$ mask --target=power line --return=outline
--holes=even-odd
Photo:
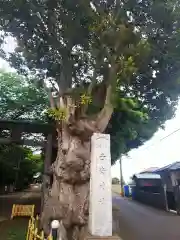
[[[145,148],[144,150],[146,150],[151,147],[157,144],[158,142],[158,144],[163,141],[169,137],[173,135],[179,131],[180,131],[180,128],[179,128],[175,130],[166,136],[162,138],[157,142]]]
[[[161,139],[160,138],[160,142],[172,135],[179,131],[180,131],[180,128],[177,129],[166,136]]]

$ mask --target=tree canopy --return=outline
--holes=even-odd
[[[42,120],[44,117],[43,110],[48,107],[48,99],[46,93],[43,88],[37,88],[36,84],[34,79],[26,77],[26,78],[17,74],[13,73],[9,73],[2,70],[0,72],[0,118],[8,120],[8,119],[15,120],[25,119],[32,120]]]
[[[45,120],[43,111],[48,107],[48,103],[46,93],[43,88],[37,88],[35,83],[33,79],[28,77],[24,77],[19,75],[15,73],[9,73],[2,70],[0,72],[0,118],[7,120],[20,120],[24,119],[33,120]],[[4,187],[6,185],[13,184],[17,188],[22,188],[27,187],[28,184],[32,182],[32,178],[35,173],[43,171],[42,170],[43,163],[41,155],[35,154],[34,156],[32,149],[24,146],[19,146],[15,144],[0,144],[0,166],[1,164],[0,173],[0,186]],[[0,137],[9,137],[9,133],[7,131],[3,131],[0,133]]]
[[[69,94],[76,102],[84,94],[92,100],[88,106],[80,109],[89,116],[105,109],[113,112],[106,131],[111,134],[113,160],[129,150],[142,144],[168,119],[172,117],[177,103],[180,87],[178,80],[179,66],[179,27],[180,23],[179,18],[179,1],[162,0],[138,1],[134,0],[122,1],[115,1],[111,0],[103,1],[96,0],[92,1],[68,0],[64,1],[14,0],[0,0],[1,31],[1,42],[3,42],[6,35],[10,33],[16,40],[18,45],[14,53],[6,55],[2,49],[1,56],[8,61],[22,74],[32,74],[44,82],[39,82],[39,88],[48,80],[52,86],[47,89],[51,102],[51,107],[59,109],[59,98]],[[35,89],[39,92],[33,92],[33,97],[36,102],[39,95],[42,90]]]

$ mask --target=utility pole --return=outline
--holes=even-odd
[[[119,160],[120,168],[120,178],[121,192],[122,197],[124,194],[123,183],[123,179],[122,166],[122,160],[121,156]]]

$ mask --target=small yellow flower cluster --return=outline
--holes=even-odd
[[[60,120],[66,120],[67,114],[67,112],[65,108],[51,109],[53,108],[49,109],[48,108],[47,114],[55,120],[57,121]]]
[[[92,103],[92,98],[89,96],[85,94],[83,94],[82,96],[81,94],[80,100],[80,104],[84,105]]]
[[[67,118],[67,109],[65,108],[49,108],[47,111],[47,115],[57,121],[66,120]],[[73,104],[68,106],[68,108],[73,107],[71,108],[78,107],[79,104],[84,105],[89,104],[93,101],[92,100],[91,97],[85,94],[84,94],[80,96],[80,101],[78,105],[73,105]]]

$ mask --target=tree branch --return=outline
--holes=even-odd
[[[48,94],[50,103],[50,107],[53,108],[55,108],[55,102],[51,91],[50,90],[49,88],[48,90]]]
[[[53,88],[56,92],[58,92],[60,91],[56,88],[55,83],[53,83],[52,79],[48,79],[50,82]]]
[[[94,70],[92,80],[88,87],[87,92],[88,95],[91,95],[92,93],[93,88],[97,81],[97,73],[95,68]]]
[[[104,132],[109,122],[112,115],[114,109],[112,104],[111,103],[112,90],[112,86],[110,84],[107,88],[106,96],[105,101],[104,107],[103,108],[98,115],[96,120],[96,124],[97,128],[100,132]]]
[[[47,92],[50,104],[51,109],[52,108],[55,108],[56,107],[54,98],[53,97],[51,90],[47,87],[44,81],[43,82],[44,87]]]
[[[92,80],[87,89],[87,94],[88,96],[92,96],[92,92],[94,87],[97,82],[97,74],[96,69],[94,69],[93,76],[92,75]],[[82,114],[86,114],[84,113],[86,112],[88,108],[88,104],[83,105],[81,106],[81,110]]]
[[[114,109],[113,105],[111,101],[112,96],[112,92],[114,88],[114,85],[116,81],[116,77],[117,67],[115,62],[113,58],[112,57],[112,62],[109,74],[109,76],[107,84],[106,95],[103,109],[100,112],[97,117],[96,121],[96,125],[100,132],[104,132],[110,120]]]

